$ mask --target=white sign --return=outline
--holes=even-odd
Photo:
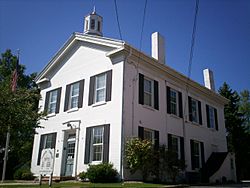
[[[55,155],[55,150],[53,149],[43,149],[42,152],[41,156],[41,160],[40,173],[43,174],[52,174],[53,172],[54,161]]]

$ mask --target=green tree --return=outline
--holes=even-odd
[[[142,140],[138,138],[133,138],[131,139],[130,139],[126,142],[125,155],[127,166],[132,174],[139,170],[142,174],[143,178],[143,181],[145,181],[152,170],[152,163],[154,151],[153,146],[151,142],[147,140]]]
[[[237,175],[238,179],[244,178],[246,174],[244,173],[249,170],[245,169],[249,163],[248,152],[250,148],[249,147],[249,137],[243,124],[245,120],[243,115],[239,110],[240,98],[237,92],[232,90],[227,83],[224,83],[220,89],[219,88],[219,93],[226,98],[229,99],[229,103],[225,106],[224,110],[225,118],[225,124],[227,132],[228,150],[235,153],[236,161],[236,165]]]
[[[1,54],[0,63],[0,157],[1,167],[2,169],[4,151],[6,138],[6,134],[9,126],[11,138],[10,136],[9,154],[7,166],[6,178],[11,179],[14,170],[31,159],[32,146],[35,129],[38,125],[38,120],[43,117],[44,113],[38,113],[38,102],[40,98],[39,90],[33,80],[36,74],[27,75],[23,72],[25,72],[25,65],[18,65],[18,76],[16,93],[11,91],[11,86],[12,74],[16,67],[17,57],[12,54],[10,50],[6,50],[6,53]]]
[[[244,122],[243,124],[250,134],[250,94],[249,90],[242,90],[244,91],[240,92],[240,104],[239,109],[240,113],[242,113],[244,118]]]

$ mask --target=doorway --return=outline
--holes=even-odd
[[[69,134],[67,140],[66,146],[66,150],[65,167],[65,171],[64,175],[67,176],[72,176],[73,172],[74,163],[75,151],[76,134]]]

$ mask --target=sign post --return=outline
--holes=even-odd
[[[52,182],[53,171],[55,155],[55,150],[53,149],[44,149],[42,150],[41,159],[41,165],[40,170],[39,183],[41,186],[42,176],[44,176],[49,175],[49,185],[51,188]]]

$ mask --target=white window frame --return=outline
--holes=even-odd
[[[199,162],[198,167],[194,168],[196,169],[200,169],[202,166],[201,152],[201,143],[197,141],[192,142],[194,143],[194,147],[195,149],[195,144],[199,145],[198,146],[198,154],[194,155],[196,154],[193,154],[194,156],[199,158]]]
[[[179,114],[179,104],[178,106],[179,102],[178,95],[178,91],[174,90],[175,89],[170,88],[170,113],[175,115],[178,116]],[[176,101],[175,104],[173,100],[172,102],[172,97],[171,93],[175,93],[176,99]],[[173,111],[172,105],[175,105],[176,112]]]
[[[215,129],[216,124],[215,119],[215,108],[209,105],[208,104],[209,115],[208,119],[209,118],[210,127],[208,128],[212,129]]]
[[[191,105],[192,113],[191,111],[192,115],[192,122],[199,123],[199,113],[198,100],[191,98]],[[193,102],[195,102],[195,106],[196,110],[194,113],[193,108]],[[196,118],[197,119],[194,118],[195,116]]]
[[[154,107],[154,81],[151,79],[147,77],[144,77],[144,81],[143,79],[144,85],[143,91],[144,99],[144,105],[152,107]],[[151,86],[151,93],[147,91],[145,91],[145,81],[149,81]],[[145,94],[150,95],[151,100],[151,104],[147,104],[145,101]]]
[[[94,103],[101,103],[105,101],[106,97],[106,93],[107,79],[107,75],[108,74],[105,73],[95,76],[95,83],[94,98]],[[102,76],[103,76],[104,76],[104,86],[99,88],[97,88],[97,79]],[[103,100],[99,101],[97,101],[97,92],[100,90],[104,90],[104,95]]]
[[[50,91],[49,95],[48,110],[48,114],[52,114],[56,112],[57,99],[58,95],[58,90],[52,90],[54,91]],[[50,101],[52,100],[53,93],[57,93],[55,94],[56,96],[54,101]],[[54,109],[53,107],[52,109],[52,105],[55,105]],[[53,112],[52,110],[53,108]]]
[[[103,161],[104,144],[103,141],[104,143],[104,126],[100,126],[92,128],[91,144],[90,153],[91,151],[90,159],[91,163],[96,164],[94,163],[99,163]],[[101,156],[101,160],[94,160],[94,147],[96,146],[102,146]],[[100,143],[94,143],[95,130],[97,129],[101,129],[102,133],[101,137],[102,136],[102,137],[101,140],[102,138],[102,142]]]
[[[143,131],[144,139],[147,140],[149,140],[153,145],[155,143],[154,132],[153,130],[146,128],[145,127]],[[150,137],[152,138],[147,139],[149,138],[145,138],[145,136],[147,133],[151,135]]]
[[[69,109],[76,108],[78,107],[79,99],[78,101],[80,90],[80,82],[76,82],[76,83],[70,85],[70,89],[69,104]],[[78,85],[78,93],[74,95],[73,94],[73,89],[75,85]],[[73,98],[77,98],[77,105],[74,107],[72,107],[73,102],[72,104],[72,102]]]
[[[173,149],[173,139],[177,139],[177,145],[178,149],[177,147],[178,152],[177,150],[178,159],[181,159],[181,151],[180,138],[179,136],[172,135],[171,140],[172,138],[171,143],[172,141],[172,147]]]

